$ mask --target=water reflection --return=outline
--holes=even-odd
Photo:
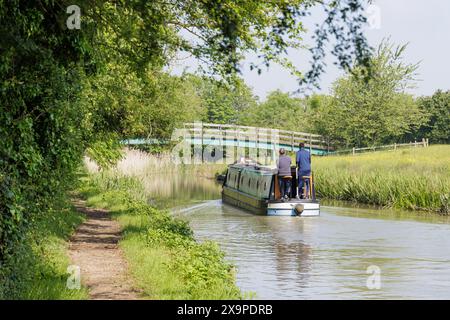
[[[308,279],[311,271],[311,263],[312,247],[301,238],[309,231],[305,229],[305,224],[299,219],[292,219],[292,217],[263,217],[259,220],[266,226],[265,230],[272,236],[272,249],[274,253],[274,257],[273,261],[277,279],[278,286],[280,290],[285,290],[294,285],[299,288],[306,287],[308,283]]]
[[[404,213],[370,209],[324,206],[319,217],[302,218],[292,217],[270,217],[253,215],[231,206],[222,204],[220,200],[220,187],[212,180],[178,176],[172,179],[158,178],[152,181],[155,187],[151,196],[161,203],[174,206],[173,211],[184,216],[189,220],[197,238],[216,240],[226,252],[228,257],[238,268],[237,283],[245,291],[255,291],[260,299],[353,299],[357,298],[378,299],[394,298],[405,299],[419,298],[426,299],[450,299],[450,226],[448,218],[428,215],[417,216]],[[367,288],[367,268],[373,264],[381,269],[381,290],[371,290]],[[157,188],[158,183],[164,184],[163,192]]]
[[[216,183],[214,179],[200,178],[192,176],[188,174],[170,173],[162,173],[158,174],[154,174],[143,179],[144,188],[149,197],[150,202],[159,206],[169,208],[206,200],[220,198],[220,194],[221,186]]]

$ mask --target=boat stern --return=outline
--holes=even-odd
[[[296,199],[289,201],[281,202],[283,201],[269,202],[268,204],[267,211],[267,215],[272,216],[300,216],[304,217],[309,216],[320,216],[320,206],[319,202],[315,201],[307,200],[300,200]]]

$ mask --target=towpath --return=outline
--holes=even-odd
[[[73,202],[77,210],[86,215],[87,219],[77,230],[70,240],[69,249],[69,255],[72,261],[72,264],[80,267],[81,281],[89,290],[90,299],[115,300],[130,300],[139,298],[139,292],[133,288],[127,272],[127,265],[122,253],[118,245],[121,235],[120,224],[116,221],[111,219],[107,210],[88,208],[83,200],[75,199]]]

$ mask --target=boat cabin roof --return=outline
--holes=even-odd
[[[249,171],[254,171],[259,172],[262,174],[276,174],[278,170],[275,166],[265,166],[257,164],[256,163],[250,164],[237,163],[235,164],[229,165],[229,169],[233,169]]]

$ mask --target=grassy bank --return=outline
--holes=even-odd
[[[344,156],[316,157],[313,164],[313,169],[315,173],[316,188],[319,196],[325,198],[352,201],[382,206],[406,209],[431,211],[443,214],[450,214],[450,145],[440,145],[426,148],[414,148],[405,150],[378,152]]]
[[[70,261],[67,255],[67,241],[76,228],[83,220],[83,216],[72,207],[67,199],[61,199],[55,208],[41,213],[32,224],[19,245],[15,247],[14,253],[0,269],[0,299],[88,299],[88,294],[85,288],[70,290],[66,285],[69,275],[67,271]]]
[[[214,242],[198,242],[194,239],[192,231],[187,223],[181,219],[172,217],[169,212],[152,207],[147,204],[144,185],[134,177],[129,177],[112,173],[96,173],[83,179],[83,186],[80,190],[90,206],[109,209],[115,218],[119,221],[123,229],[123,238],[120,243],[128,262],[135,286],[140,288],[149,299],[237,299],[241,297],[241,293],[235,284],[234,269],[224,259],[224,254]]]

